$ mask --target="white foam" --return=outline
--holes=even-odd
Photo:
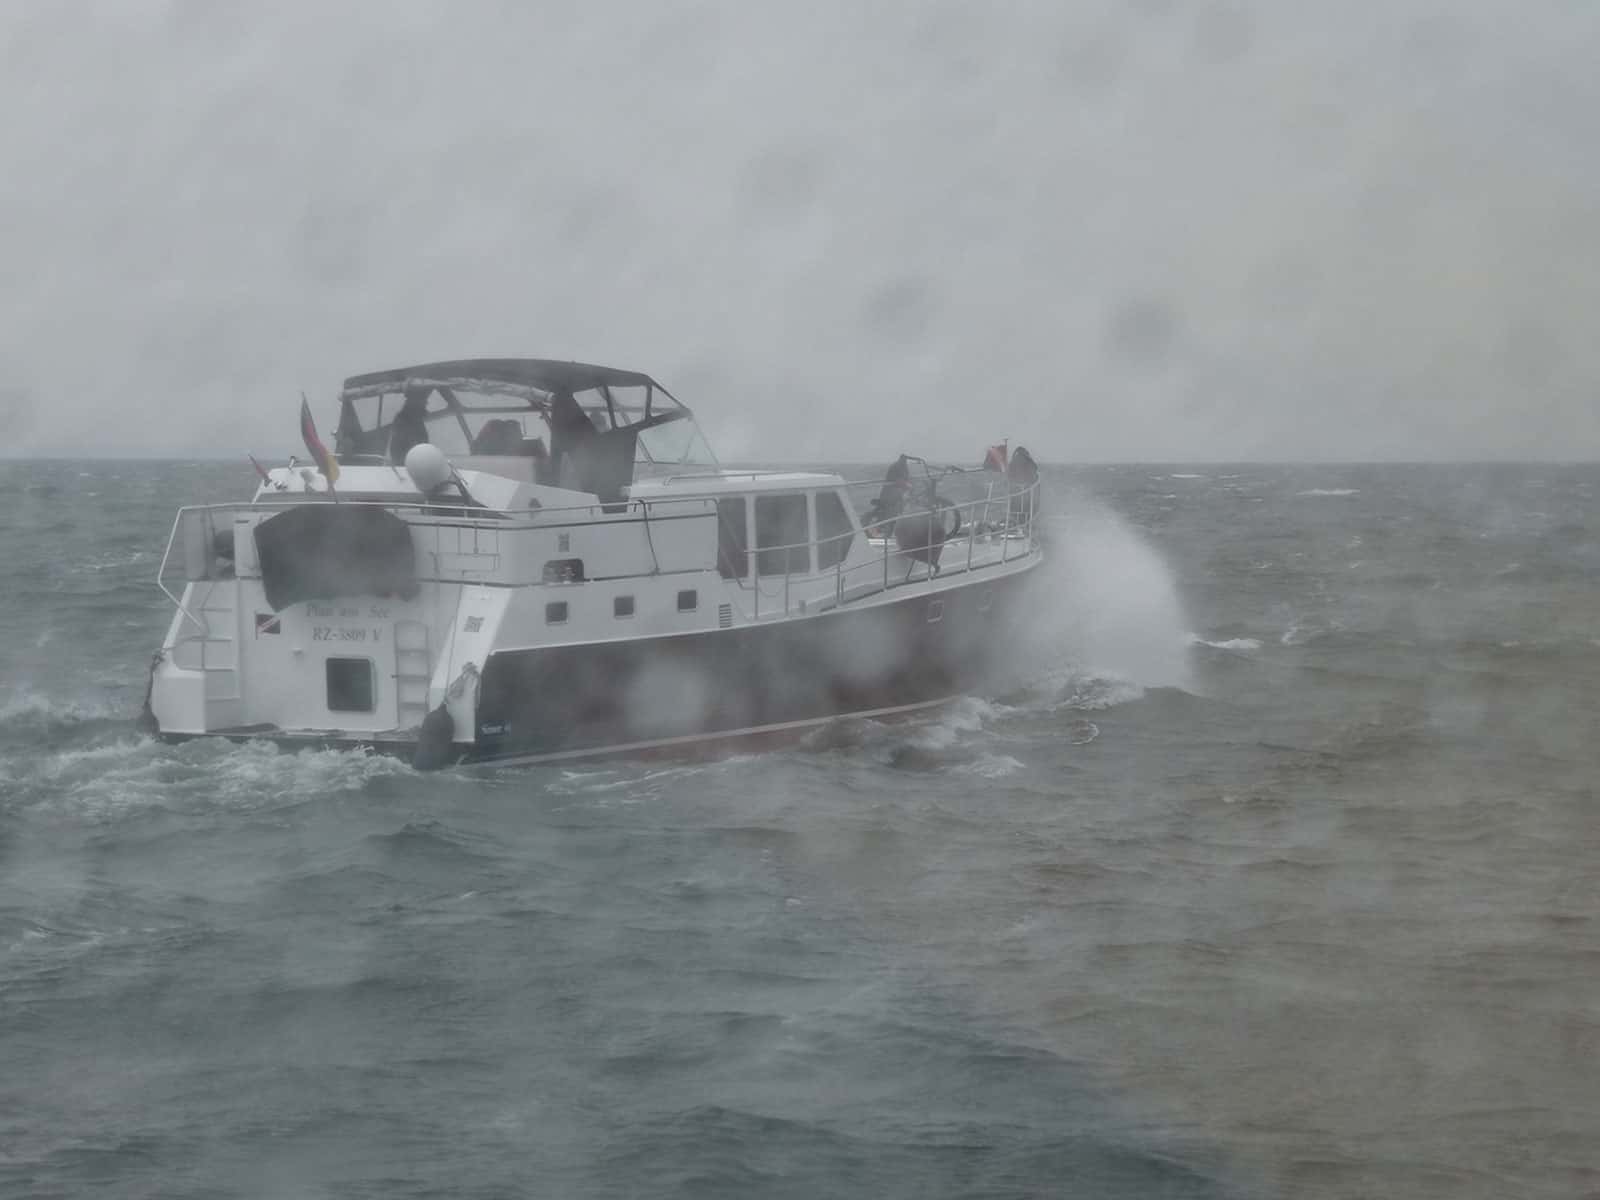
[[[154,552],[143,549],[114,553],[78,562],[72,569],[78,571],[101,572],[111,570],[119,570],[154,561]]]
[[[37,765],[37,773],[44,779],[72,779],[81,774],[87,774],[93,779],[104,778],[110,772],[146,762],[157,743],[151,741],[129,739],[91,747],[61,750],[50,755]]]
[[[941,711],[937,718],[922,726],[910,740],[912,745],[922,750],[943,750],[953,745],[964,735],[980,732],[987,723],[1011,711],[1007,706],[972,696],[967,696],[959,699]]]
[[[1303,644],[1312,639],[1328,633],[1343,630],[1341,622],[1324,620],[1313,617],[1306,620],[1292,621],[1279,640],[1282,645],[1290,646]]]
[[[14,691],[0,706],[0,723],[21,718],[40,717],[56,721],[78,721],[109,718],[128,715],[103,700],[92,703],[54,698],[22,686]]]
[[[1097,673],[1068,665],[1054,668],[1032,679],[1022,688],[1014,706],[999,706],[1003,714],[1048,715],[1063,710],[1099,710],[1142,699],[1146,690],[1134,681],[1114,673]]]
[[[1339,488],[1314,488],[1297,492],[1296,495],[1300,497],[1345,497],[1359,495],[1359,489]]]
[[[240,745],[196,744],[175,748],[141,738],[52,753],[36,765],[32,775],[52,793],[47,803],[95,820],[110,821],[158,809],[203,807],[247,811],[318,799],[343,791],[359,790],[376,777],[411,773],[409,765],[388,756],[345,750],[304,750],[292,753],[263,742]]]
[[[1090,676],[1080,680],[1074,688],[1051,706],[1051,711],[1063,709],[1082,711],[1102,711],[1141,699],[1146,695],[1144,687],[1128,679],[1102,676]]]
[[[411,766],[397,757],[356,750],[284,750],[265,742],[229,748],[208,766],[208,773],[221,778],[225,787],[275,798],[313,798],[339,791],[358,789],[374,778],[413,774]]]
[[[1025,769],[1025,764],[1020,760],[1009,755],[985,754],[973,761],[956,768],[959,773],[973,775],[986,779],[1000,779]]]
[[[1190,644],[1204,646],[1214,649],[1229,651],[1253,651],[1262,648],[1262,643],[1256,638],[1237,638],[1213,641],[1204,639],[1195,634],[1191,633],[1189,637]]]

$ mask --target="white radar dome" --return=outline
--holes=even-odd
[[[451,468],[442,450],[430,443],[421,443],[414,446],[407,452],[404,462],[405,469],[418,490],[426,495],[452,478]]]

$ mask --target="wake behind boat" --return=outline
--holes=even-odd
[[[180,509],[160,568],[160,584],[177,609],[152,669],[146,718],[163,738],[269,738],[283,743],[372,747],[428,768],[466,761],[539,762],[792,732],[843,716],[903,713],[943,702],[981,681],[1020,612],[1021,587],[1043,559],[1037,533],[1038,473],[1026,451],[991,450],[987,471],[938,468],[903,454],[883,478],[853,484],[836,473],[720,469],[690,411],[646,374],[571,362],[505,359],[444,362],[353,377],[343,386],[333,454],[323,449],[306,406],[301,421],[314,462],[265,470],[251,502]]]

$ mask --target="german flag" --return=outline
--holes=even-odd
[[[302,438],[308,451],[328,481],[330,493],[339,474],[339,467],[333,456],[323,443],[317,433],[307,399],[302,395],[302,405],[300,418]]]

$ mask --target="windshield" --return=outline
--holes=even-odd
[[[683,417],[650,427],[640,432],[636,445],[636,462],[656,467],[681,466],[717,467],[717,461],[697,424],[686,409]]]

